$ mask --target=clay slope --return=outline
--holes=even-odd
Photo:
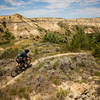
[[[37,27],[34,23],[32,23],[30,19],[24,17],[18,14],[13,14],[15,15],[7,16],[0,16],[0,19],[1,25],[4,20],[6,22],[6,26],[10,32],[14,34],[15,37],[22,36],[28,36],[32,34],[33,35],[38,34]]]
[[[57,24],[60,22],[62,22],[68,25],[68,26],[79,25],[83,25],[89,27],[86,29],[90,31],[88,32],[92,32],[91,29],[92,31],[92,27],[100,27],[100,18],[90,18],[84,19],[86,18],[80,19],[73,19],[69,20],[61,18],[30,18],[22,17],[24,16],[17,14],[13,14],[15,15],[5,16],[0,16],[0,23],[2,24],[3,21],[7,22],[6,23],[6,25],[9,31],[15,35],[15,37],[26,36],[31,36],[29,35],[36,36],[38,35],[39,37],[41,33],[39,30],[39,28],[44,28],[46,30],[52,31],[56,31],[62,33],[64,32],[62,31],[65,31],[62,27]]]

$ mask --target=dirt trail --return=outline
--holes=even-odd
[[[82,53],[68,53],[58,54],[51,56],[44,57],[36,60],[33,62],[32,61],[32,66],[36,65],[37,64],[42,61],[52,58],[54,58],[64,56],[69,56],[74,55],[72,56],[77,55],[88,54],[84,52],[80,52]],[[22,72],[22,73],[14,78],[13,78],[8,82],[6,83],[8,84],[3,85],[1,88],[1,89],[6,87],[7,86],[11,84],[13,84],[17,81],[15,80],[21,77],[21,75],[25,72]]]

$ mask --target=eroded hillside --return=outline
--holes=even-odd
[[[48,30],[51,31],[56,31],[62,33],[66,32],[65,31],[65,29],[63,27],[59,26],[60,21],[61,22],[68,26],[67,28],[69,27],[71,31],[73,27],[73,26],[78,25],[87,26],[86,30],[85,28],[86,33],[92,33],[94,32],[93,28],[95,27],[99,28],[97,27],[100,27],[100,18],[95,18],[79,19],[75,19],[69,20],[61,18],[27,18],[22,16],[18,14],[13,14],[15,15],[7,16],[0,16],[0,21],[2,24],[3,20],[5,22],[7,27],[9,31],[15,35],[15,37],[22,36],[25,38],[27,38],[24,36],[37,36],[37,35],[41,37],[41,31],[39,31],[44,29],[48,31]],[[42,32],[42,34],[45,34],[45,32]]]

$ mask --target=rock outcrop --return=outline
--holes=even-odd
[[[91,28],[96,27],[100,27],[100,18],[93,18],[75,19],[69,20],[61,18],[27,18],[22,16],[18,14],[13,14],[15,15],[7,16],[0,16],[0,23],[2,24],[3,21],[6,22],[6,25],[9,31],[15,35],[15,37],[21,36],[25,37],[26,36],[38,36],[36,35],[40,36],[41,34],[40,35],[41,31],[40,33],[39,28],[42,28],[46,30],[52,31],[56,31],[62,33],[63,33],[64,29],[63,31],[63,28],[58,25],[59,22],[62,22],[66,24],[71,27],[71,26],[76,25],[81,25],[89,27],[86,29],[88,30],[84,30],[89,33],[93,32],[93,29]]]

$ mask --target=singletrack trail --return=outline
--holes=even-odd
[[[64,56],[71,56],[80,55],[87,54],[89,53],[82,52],[80,53],[68,53],[58,54],[51,56],[49,56],[38,59],[31,63],[32,65],[33,66],[39,63],[40,62],[41,62],[48,59],[53,58]],[[6,84],[1,87],[0,88],[0,89],[4,88],[9,85],[14,84],[16,81],[16,79],[20,78],[24,72],[23,72],[17,76],[16,77],[11,79],[11,80],[6,83],[8,84]]]

